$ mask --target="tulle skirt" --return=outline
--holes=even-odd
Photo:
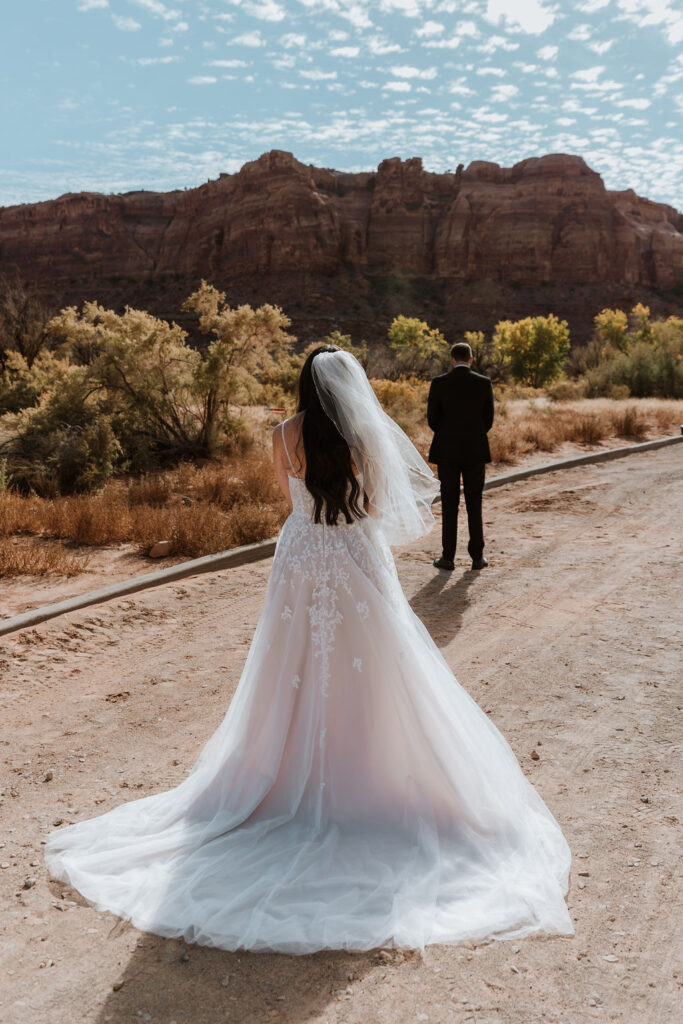
[[[402,593],[389,549],[372,520],[334,528],[318,525],[294,511],[281,532],[263,609],[240,681],[229,710],[184,781],[174,789],[122,804],[105,814],[50,833],[45,858],[52,874],[75,887],[97,908],[111,911],[145,931],[227,949],[274,950],[301,954],[326,948],[365,950],[382,946],[410,947],[518,936],[534,931],[571,935],[573,929],[565,902],[571,854],[557,822],[523,774],[507,742],[460,685]]]

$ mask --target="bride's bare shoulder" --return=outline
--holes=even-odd
[[[279,423],[274,428],[272,434],[274,442],[282,441],[282,432],[284,431],[288,440],[291,438],[299,438],[301,431],[301,426],[304,414],[302,411]]]

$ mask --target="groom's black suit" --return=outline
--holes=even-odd
[[[443,558],[453,562],[456,548],[458,511],[460,496],[460,478],[462,474],[469,529],[468,551],[473,560],[481,558],[484,546],[482,515],[482,497],[485,475],[485,466],[491,459],[487,433],[492,426],[494,415],[493,391],[490,379],[474,372],[467,365],[458,365],[449,372],[434,379],[431,384],[428,400],[428,423],[434,434],[428,458],[430,462],[436,463],[441,484]]]

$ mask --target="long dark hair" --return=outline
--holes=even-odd
[[[336,525],[341,514],[348,524],[366,515],[359,500],[362,496],[361,489],[352,468],[351,453],[347,443],[325,412],[320,401],[312,374],[312,362],[320,353],[340,351],[336,346],[322,345],[310,353],[302,368],[299,380],[299,395],[298,412],[303,412],[302,437],[306,462],[305,485],[315,500],[314,522],[321,523],[323,511],[326,525]]]

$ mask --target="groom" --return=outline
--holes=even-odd
[[[456,546],[458,512],[460,497],[460,480],[462,476],[469,531],[468,551],[472,561],[472,570],[480,570],[489,564],[483,555],[484,543],[482,513],[482,497],[485,475],[485,464],[491,460],[487,434],[494,420],[494,403],[492,385],[490,379],[471,370],[472,351],[468,343],[456,343],[451,350],[452,370],[435,378],[431,384],[428,399],[428,423],[434,434],[428,457],[429,461],[436,464],[441,487],[442,509],[442,556],[432,562],[436,568],[453,571]]]

